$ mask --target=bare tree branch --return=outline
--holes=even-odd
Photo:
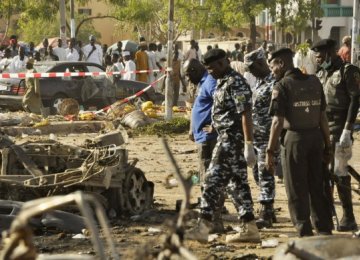
[[[94,16],[85,18],[79,22],[79,24],[77,26],[75,33],[75,35],[77,35],[79,31],[81,26],[86,22],[90,20],[98,19],[111,18],[116,20],[121,21],[120,19],[114,16],[108,15],[105,15],[101,16]]]

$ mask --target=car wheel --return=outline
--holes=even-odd
[[[52,110],[56,113],[60,112],[59,111],[59,107],[63,99],[67,98],[68,97],[64,94],[56,94],[52,100],[50,105],[51,109]]]

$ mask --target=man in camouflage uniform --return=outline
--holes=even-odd
[[[340,151],[348,151],[346,154],[351,158],[352,136],[353,125],[355,121],[359,107],[360,88],[360,77],[359,68],[349,63],[344,63],[341,58],[336,52],[336,42],[331,39],[325,39],[316,43],[312,48],[315,52],[317,62],[320,67],[317,75],[323,85],[327,106],[326,113],[328,118],[332,144],[331,145],[333,152]],[[338,177],[337,188],[343,211],[343,216],[339,224],[338,231],[348,231],[357,230],[357,224],[353,212],[351,189],[351,178],[346,168],[342,169],[335,167],[333,161],[331,171]],[[346,161],[350,158],[338,158],[335,155],[336,160],[341,159]]]
[[[254,128],[254,144],[257,154],[257,161],[260,191],[259,200],[262,206],[260,213],[259,218],[256,222],[258,228],[267,228],[272,227],[274,213],[273,206],[275,194],[275,184],[274,177],[265,167],[265,162],[266,152],[272,120],[271,116],[269,114],[269,110],[271,99],[271,94],[275,80],[267,64],[264,51],[259,49],[245,55],[244,61],[249,70],[257,79],[255,87],[253,90],[252,101],[253,99],[253,110],[252,112]]]
[[[252,142],[251,93],[250,88],[243,77],[232,69],[229,61],[226,57],[226,51],[219,49],[213,49],[205,54],[204,59],[205,66],[211,75],[218,80],[215,92],[213,96],[214,102],[212,109],[212,124],[218,135],[217,143],[214,149],[211,162],[206,174],[203,188],[200,217],[198,225],[187,233],[187,238],[202,241],[207,241],[209,233],[213,232],[214,226],[213,219],[213,215],[218,209],[221,206],[219,202],[222,194],[226,188],[238,212],[240,219],[240,232],[233,235],[226,236],[226,242],[259,242],[260,238],[253,212],[253,203],[250,189],[247,178],[247,165],[252,168],[256,162],[256,158]]]

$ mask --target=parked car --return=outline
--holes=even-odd
[[[75,98],[84,109],[94,108],[99,109],[111,104],[116,101],[132,95],[149,85],[142,82],[117,79],[114,80],[114,84],[107,76],[91,76],[89,77],[68,77],[46,78],[40,78],[40,89],[42,101],[45,107],[53,107],[57,103],[59,99],[68,98]],[[25,91],[25,80],[4,79],[0,81],[0,107],[12,110],[17,110],[22,109],[21,101]],[[51,62],[39,62],[33,65],[37,72],[105,72],[104,68],[98,64],[86,62],[77,62],[53,61]],[[151,88],[135,100],[135,102],[146,101],[161,102],[163,98],[162,94],[157,93]]]

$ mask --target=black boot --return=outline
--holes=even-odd
[[[338,231],[353,231],[357,230],[357,225],[353,212],[352,198],[351,191],[351,177],[349,176],[345,176],[343,177],[339,177],[339,183],[337,183],[337,188],[340,200],[342,205],[343,211],[343,216],[339,224]]]
[[[274,214],[273,203],[265,203],[267,204],[262,204],[261,211],[260,209],[259,219],[255,221],[258,228],[259,229],[272,227],[274,216]]]

